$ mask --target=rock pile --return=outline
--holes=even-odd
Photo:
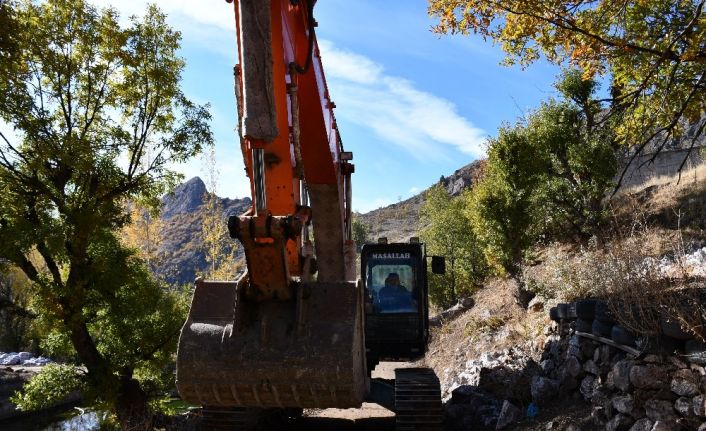
[[[673,277],[679,278],[684,276],[693,277],[706,277],[706,247],[694,247],[694,249],[686,252],[682,255],[677,257],[670,255],[665,256],[660,259],[652,258],[645,259],[643,265],[647,268],[656,268],[661,276],[666,278]]]
[[[554,388],[545,380],[536,381],[542,373],[541,366],[533,359],[530,348],[515,347],[498,352],[484,353],[480,358],[467,361],[463,370],[461,370],[447,387],[442,388],[447,414],[447,429],[456,430],[485,430],[504,429],[526,416],[522,407],[527,406],[535,396],[546,397]],[[450,373],[448,368],[445,372]]]
[[[0,365],[10,366],[12,365],[35,366],[43,366],[53,362],[51,359],[41,356],[35,357],[32,353],[28,352],[14,352],[6,353],[0,352]]]

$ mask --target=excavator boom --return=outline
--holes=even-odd
[[[197,281],[190,311],[181,333],[177,357],[177,387],[184,401],[210,407],[353,407],[361,405],[367,389],[363,332],[363,294],[361,285],[355,282],[355,245],[351,239],[351,154],[343,151],[315,37],[314,0],[234,0],[239,62],[235,69],[239,137],[253,198],[253,207],[243,215],[229,217],[229,233],[244,245],[248,271],[236,281]],[[309,235],[311,227],[316,235],[313,244]]]

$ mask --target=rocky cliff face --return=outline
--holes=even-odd
[[[204,196],[207,191],[205,184],[199,177],[194,177],[176,188],[173,193],[166,195],[162,200],[162,208],[161,217],[166,220],[175,216],[198,211],[203,204],[204,200]]]
[[[164,225],[161,246],[162,258],[157,268],[157,273],[169,283],[180,285],[192,283],[198,274],[204,271],[207,265],[204,251],[202,233],[202,225],[204,210],[204,198],[207,191],[204,183],[199,177],[195,177],[176,188],[173,193],[163,198],[161,217]],[[223,224],[227,223],[228,215],[239,215],[246,211],[251,205],[251,201],[248,197],[240,199],[222,199],[223,215]],[[237,247],[237,257],[242,259],[243,251],[237,240],[233,240],[233,244]]]

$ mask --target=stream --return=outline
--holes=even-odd
[[[94,411],[74,408],[68,411],[56,412],[53,414],[39,415],[20,418],[12,421],[0,422],[0,428],[4,431],[96,431],[100,429],[100,421],[102,415]]]

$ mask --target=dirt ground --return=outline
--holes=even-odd
[[[338,430],[363,430],[380,431],[395,430],[394,413],[374,403],[364,403],[360,409],[336,409],[306,410],[303,418],[297,422],[294,429],[299,430],[333,431]],[[416,366],[410,363],[380,362],[372,374],[373,377],[389,379],[394,379],[394,369]]]

